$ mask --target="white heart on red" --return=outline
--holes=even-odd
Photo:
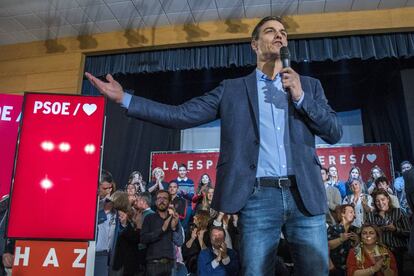
[[[377,159],[377,155],[375,154],[367,154],[367,156],[366,156],[368,161],[372,163]]]
[[[93,114],[97,109],[97,105],[95,104],[83,104],[82,108],[85,113],[89,116]]]

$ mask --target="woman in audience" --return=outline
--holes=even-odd
[[[153,169],[152,174],[152,181],[148,183],[147,187],[147,191],[151,193],[151,198],[154,199],[156,198],[156,192],[159,190],[168,190],[169,183],[168,185],[168,183],[164,181],[165,174],[163,170],[159,167],[157,167]],[[153,199],[152,205],[151,205],[154,210],[155,208],[155,203]]]
[[[334,269],[330,271],[330,276],[335,275],[342,276],[346,275],[346,259],[351,248],[355,246],[359,242],[358,235],[358,228],[352,225],[355,218],[355,213],[353,205],[349,204],[338,206],[337,210],[337,216],[339,219],[339,223],[335,225],[329,226],[328,231],[328,244],[330,252],[330,258],[333,263]]]
[[[350,188],[351,183],[353,179],[357,179],[360,181],[362,189],[362,192],[367,193],[367,189],[365,184],[363,181],[360,168],[356,166],[352,166],[349,172],[348,179],[346,183],[345,182],[346,190],[346,194],[348,195],[352,194],[352,192]]]
[[[134,193],[138,193],[140,194],[146,191],[146,182],[144,181],[143,180],[142,174],[138,171],[133,171],[130,175],[128,181],[128,185],[130,184],[134,184],[136,187],[136,192]]]
[[[380,228],[382,234],[381,235],[382,242],[392,251],[397,261],[398,269],[402,274],[403,270],[403,256],[407,246],[410,230],[410,225],[407,217],[401,210],[400,208],[394,208],[389,195],[385,190],[379,189],[374,192],[373,195],[375,206],[375,210],[366,217],[366,222],[375,225]]]
[[[189,273],[197,273],[197,261],[198,255],[202,249],[206,249],[209,245],[209,235],[207,230],[210,222],[210,215],[209,211],[205,210],[198,210],[193,218],[193,223],[190,227],[186,234],[186,241],[182,248],[182,252],[185,262],[187,268]]]
[[[349,253],[347,260],[347,275],[350,276],[366,276],[364,275],[391,276],[398,275],[395,259],[391,251],[388,250],[386,246],[381,243],[380,236],[380,231],[375,225],[365,225],[361,227],[360,238],[360,243],[353,249]]]
[[[208,190],[210,188],[212,188],[211,180],[208,174],[203,174],[201,177],[197,187],[197,190],[195,194],[192,199],[192,201],[195,205],[194,211],[195,210],[199,210],[199,208],[202,203],[206,199]]]
[[[371,212],[373,210],[372,205],[372,197],[369,195],[362,192],[362,187],[360,181],[357,179],[353,179],[351,182],[350,187],[352,194],[345,197],[342,204],[353,204],[355,211],[355,219],[352,224],[357,227],[361,227],[364,221],[365,213]]]
[[[138,189],[137,185],[136,185],[132,183],[128,183],[125,190],[126,191],[128,195],[128,199],[131,205],[132,206],[133,206],[136,198],[137,189]]]
[[[382,169],[377,165],[376,165],[371,168],[371,170],[370,177],[367,182],[366,185],[367,189],[372,191],[373,190],[369,188],[373,185],[375,185],[375,181],[377,178],[382,176],[385,177],[385,175]]]

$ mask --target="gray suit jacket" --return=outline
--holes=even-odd
[[[164,126],[181,129],[193,127],[220,118],[221,120],[221,140],[219,160],[217,166],[217,182],[212,204],[214,209],[228,213],[236,213],[245,205],[254,188],[260,143],[258,98],[256,70],[250,74],[241,78],[225,80],[215,89],[199,97],[194,98],[178,106],[172,106],[159,103],[140,97],[133,97],[128,109],[128,115]],[[342,137],[342,129],[337,119],[336,114],[329,106],[319,81],[313,78],[301,76],[301,82],[304,93],[304,99],[300,109],[295,109],[293,102],[289,103],[289,127],[293,162],[298,188],[306,209],[311,215],[324,214],[327,210],[326,203],[326,196],[322,182],[320,171],[321,166],[315,151],[315,134],[329,143],[336,143]]]
[[[409,170],[405,172],[404,172],[403,176],[404,180],[404,187],[408,204],[409,204],[410,209],[414,211],[414,167]],[[409,241],[408,248],[408,253],[412,256],[414,256],[414,219],[411,228]]]

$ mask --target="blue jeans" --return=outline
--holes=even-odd
[[[325,214],[314,216],[305,215],[299,209],[303,210],[298,191],[293,188],[285,188],[261,187],[256,183],[254,190],[246,205],[240,212],[240,216],[239,223],[241,231],[241,253],[242,275],[247,276],[275,276],[275,264],[277,250],[282,229],[284,236],[290,245],[292,257],[294,264],[294,275],[315,275],[319,276],[328,275],[329,271],[328,266],[328,252],[327,231],[325,221]]]

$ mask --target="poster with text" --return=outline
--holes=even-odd
[[[20,119],[22,104],[23,100],[23,96],[19,95],[0,94],[0,151],[1,155],[0,162],[0,200],[9,193],[13,168],[18,130]]]
[[[7,231],[7,236],[11,238],[30,239],[93,240],[95,233],[96,207],[104,123],[105,103],[104,97],[59,95],[27,93],[24,98],[21,129],[19,133],[14,180],[12,184],[10,210]]]
[[[394,176],[391,149],[390,143],[381,143],[379,144],[344,145],[326,146],[321,146],[317,147],[316,151],[322,166],[327,168],[332,165],[336,166],[338,170],[339,179],[345,181],[348,179],[348,174],[353,165],[360,168],[362,172],[362,177],[365,182],[370,178],[371,168],[376,165],[382,169],[388,179],[393,180]],[[216,151],[190,151],[158,152],[152,152],[151,157],[151,171],[156,167],[162,168],[165,173],[165,181],[169,181],[178,177],[178,165],[185,164],[188,169],[188,177],[194,180],[196,188],[202,174],[207,173],[212,178],[212,183],[216,184],[216,166],[220,152]]]

